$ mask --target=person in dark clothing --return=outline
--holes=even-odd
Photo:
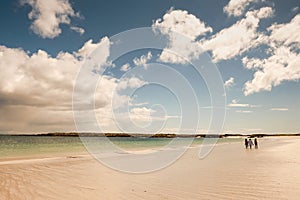
[[[256,137],[254,140],[255,149],[258,149],[258,142]]]
[[[247,150],[248,146],[248,141],[246,137],[245,139],[245,147]]]

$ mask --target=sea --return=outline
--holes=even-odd
[[[4,135],[0,135],[0,158],[19,157],[27,157],[49,155],[56,155],[72,153],[72,154],[81,153],[88,153],[83,142],[80,137],[56,136],[24,136]],[[153,149],[159,149],[165,147],[172,142],[173,138],[160,138],[138,137],[113,137],[107,138],[111,143],[115,145],[119,148],[125,150],[136,150],[134,151]],[[217,140],[217,144],[237,142],[242,142],[242,138],[221,138]],[[195,147],[199,146],[203,144],[204,138],[194,138],[190,146]],[[205,142],[209,144],[210,140],[215,143],[215,140],[206,138]],[[90,140],[96,140],[102,138],[95,138],[91,137]],[[182,141],[187,140],[184,138],[182,138]]]

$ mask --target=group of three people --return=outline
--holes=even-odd
[[[252,149],[253,144],[257,150],[258,147],[258,142],[256,137],[254,140],[254,144],[251,138],[249,138],[249,141],[246,137],[245,139],[245,146],[247,150],[249,146],[250,149]]]

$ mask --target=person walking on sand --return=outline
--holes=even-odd
[[[255,149],[258,149],[258,142],[256,137],[254,140]]]
[[[245,148],[248,149],[248,141],[246,137],[245,140]]]
[[[253,143],[251,137],[248,141],[249,148],[252,149],[252,147]]]

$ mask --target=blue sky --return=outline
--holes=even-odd
[[[195,91],[200,109],[199,126],[196,132],[208,132],[211,113],[210,95],[203,77],[196,75],[193,67],[164,52],[170,51],[178,51],[190,61],[200,58],[199,48],[205,50],[211,58],[211,62],[220,72],[226,93],[226,115],[223,132],[237,133],[288,132],[299,132],[300,94],[300,35],[300,4],[298,0],[278,1],[259,0],[167,1],[156,0],[150,1],[101,1],[87,0],[83,1],[61,0],[44,1],[40,0],[0,1],[1,28],[0,37],[0,133],[6,133],[64,131],[75,131],[72,107],[73,88],[76,76],[86,59],[93,50],[103,48],[100,52],[100,71],[106,67],[102,84],[96,91],[96,113],[98,121],[104,131],[121,132],[116,124],[127,127],[128,117],[142,131],[151,132],[151,123],[155,124],[153,130],[160,124],[163,132],[177,132],[182,118],[178,101],[172,93],[160,86],[148,84],[141,76],[133,76],[134,67],[145,69],[141,73],[151,73],[146,64],[156,63],[170,66],[187,79]],[[112,45],[111,37],[124,31],[142,27],[150,27],[155,28],[168,39],[168,43],[162,50],[146,49],[129,52],[118,59],[110,62]],[[178,32],[192,41],[185,50],[172,31]],[[156,70],[152,78],[162,75],[163,71]],[[193,132],[194,127],[185,128],[184,132]],[[182,85],[178,82],[175,86],[181,90]],[[137,90],[133,95],[129,95],[132,89]],[[191,117],[196,113],[189,113]]]

